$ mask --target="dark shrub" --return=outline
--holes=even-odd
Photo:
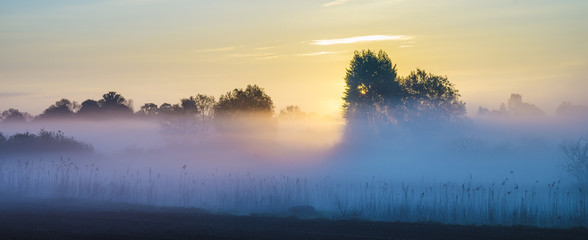
[[[35,153],[58,152],[92,152],[93,148],[91,145],[74,139],[75,138],[64,136],[63,132],[59,131],[55,132],[42,129],[38,135],[27,132],[15,134],[7,138],[0,133],[0,154],[28,154]]]

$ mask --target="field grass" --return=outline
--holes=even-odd
[[[327,176],[315,177],[299,177],[286,175],[260,176],[249,173],[227,173],[217,169],[192,171],[185,165],[178,166],[176,171],[162,173],[153,168],[136,169],[128,168],[108,170],[88,160],[56,158],[31,160],[17,159],[0,159],[0,194],[39,198],[68,198],[131,203],[158,206],[193,207],[219,212],[239,214],[262,213],[276,213],[294,206],[310,205],[317,209],[323,217],[338,219],[363,219],[380,221],[427,222],[467,225],[527,225],[543,227],[561,227],[588,226],[586,203],[587,194],[584,189],[556,181],[549,183],[538,182],[520,187],[514,180],[514,173],[500,182],[478,184],[471,176],[460,182],[403,182],[375,176],[361,179],[350,179]]]

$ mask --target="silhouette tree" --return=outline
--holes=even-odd
[[[182,112],[187,115],[194,115],[199,114],[196,101],[194,97],[188,97],[190,98],[185,98],[181,99],[181,104],[180,102]]]
[[[540,116],[544,116],[545,114],[543,111],[534,105],[529,103],[526,103],[522,101],[522,95],[518,94],[511,94],[510,99],[509,97],[507,105],[509,113],[514,116],[529,116],[533,117]]]
[[[168,103],[164,103],[159,106],[158,114],[159,113],[160,115],[164,115],[171,116],[174,112],[174,107],[170,104]]]
[[[182,125],[181,128],[191,127],[194,125],[201,125],[201,122],[197,123],[194,121],[207,120],[211,120],[214,116],[215,101],[214,97],[201,94],[197,94],[196,96],[192,96],[188,98],[184,98],[180,100],[180,104],[163,103],[160,107],[153,103],[145,103],[135,114],[140,117],[150,117],[152,118],[157,116],[158,119],[162,120],[168,125]]]
[[[87,100],[81,103],[80,109],[75,113],[79,116],[88,118],[89,117],[97,117],[100,113],[100,107],[97,101],[90,99]]]
[[[588,141],[584,136],[575,141],[571,141],[569,140],[561,144],[561,147],[566,157],[564,164],[564,166],[568,173],[573,176],[581,187],[586,187],[588,184]]]
[[[280,110],[279,117],[279,118],[286,119],[290,119],[292,120],[304,118],[306,115],[300,108],[299,106],[291,105],[290,105]]]
[[[381,50],[377,53],[370,50],[364,50],[360,51],[356,51],[348,69],[346,73],[345,80],[346,85],[343,100],[344,117],[349,121],[358,118],[366,118],[371,122],[387,119],[393,109],[389,109],[398,104],[402,96],[402,90],[400,85],[396,79],[397,75],[396,65],[392,63],[387,54]]]
[[[87,99],[86,101],[82,102],[80,109],[77,111],[77,115],[84,118],[105,118],[114,117],[129,117],[133,115],[132,105],[132,101],[126,99],[121,95],[113,91],[103,94],[102,99],[96,101],[91,99]]]
[[[187,98],[180,99],[180,104],[165,104],[160,107],[160,115],[164,117],[162,123],[166,130],[178,133],[199,132],[201,133],[206,132],[212,129],[212,120],[214,116],[214,112],[215,102],[214,97],[200,94]]]
[[[157,116],[159,112],[159,109],[157,105],[153,103],[145,103],[144,105],[140,107],[140,110],[135,113],[137,116],[142,117],[148,117],[152,118]]]
[[[356,51],[345,76],[346,85],[343,99],[344,116],[349,124],[357,120],[368,120],[368,127],[374,128],[396,122],[411,122],[425,120],[452,120],[462,117],[465,113],[465,103],[459,100],[459,93],[452,83],[448,81],[447,77],[430,74],[419,68],[408,76],[403,78],[397,76],[396,65],[392,63],[387,54],[381,50],[377,53],[370,50]]]
[[[27,121],[31,118],[32,118],[29,113],[24,112],[20,112],[18,109],[10,108],[10,109],[3,111],[1,115],[2,121],[3,122],[8,123],[12,123],[23,122]]]
[[[66,137],[61,131],[53,132],[42,129],[38,135],[27,132],[23,133],[16,133],[5,140],[0,146],[0,153],[19,154],[27,154],[45,152],[84,152],[89,153],[93,151],[93,147],[89,144],[79,141],[78,141],[71,137]]]
[[[172,117],[183,116],[185,112],[181,105],[180,104],[176,104],[162,103],[159,108],[158,113],[161,117]]]
[[[215,113],[214,129],[223,136],[227,137],[228,141],[235,141],[249,149],[254,149],[258,147],[255,142],[250,138],[262,136],[267,137],[275,133],[275,123],[272,117],[274,106],[271,97],[265,93],[264,89],[256,85],[249,85],[244,89],[235,89],[221,96],[214,109]]]
[[[418,68],[416,71],[412,71],[407,77],[399,79],[403,90],[402,104],[403,120],[407,121],[424,120],[453,120],[465,115],[465,103],[459,100],[460,95],[458,91],[450,81],[444,76],[434,75]]]
[[[102,99],[98,101],[98,103],[103,113],[107,114],[111,114],[121,116],[129,116],[133,113],[132,106],[132,101],[126,99],[121,95],[113,91],[112,91],[103,95]]]
[[[215,108],[216,115],[219,116],[224,117],[228,116],[256,114],[270,116],[272,115],[274,107],[271,97],[265,93],[264,89],[256,85],[248,85],[245,90],[241,89],[235,89],[221,96]]]
[[[145,103],[136,114],[136,116],[145,117],[156,118],[166,131],[169,131],[177,133],[192,133],[195,131],[208,131],[211,127],[211,122],[214,111],[214,97],[198,94],[198,95],[180,99],[180,104],[163,103],[160,107],[153,103]]]
[[[197,94],[194,98],[195,104],[196,102],[197,111],[200,115],[203,118],[210,119],[214,117],[215,112],[215,108],[216,102],[214,97],[202,94]]]
[[[507,101],[507,103],[502,103],[498,110],[493,110],[491,111],[485,108],[481,107],[477,114],[482,116],[499,117],[523,117],[521,118],[530,117],[541,117],[546,115],[543,111],[533,104],[527,103],[522,101],[522,95],[513,93]]]
[[[45,119],[64,118],[71,117],[74,113],[79,107],[77,103],[64,98],[58,101],[54,104],[48,107],[42,114],[37,117],[40,119]]]

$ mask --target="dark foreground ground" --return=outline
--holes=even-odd
[[[201,210],[178,208],[155,208],[124,204],[102,203],[94,203],[72,200],[50,200],[10,199],[3,197],[0,201],[0,239],[588,239],[588,232],[587,228],[561,229],[547,229],[526,227],[466,226],[459,226],[423,223],[399,223],[371,222],[350,220],[309,219],[305,220],[294,217],[247,216],[211,214]]]

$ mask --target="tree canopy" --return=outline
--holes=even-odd
[[[215,97],[202,94],[198,94],[195,96],[180,99],[180,103],[178,104],[163,103],[159,107],[153,103],[146,103],[140,107],[140,110],[135,113],[135,116],[152,118],[157,117],[161,118],[170,117],[176,118],[179,117],[185,117],[190,118],[194,117],[199,119],[210,118],[214,116],[214,107],[216,103]]]
[[[459,100],[459,92],[446,77],[432,74],[420,69],[413,71],[406,77],[398,77],[396,67],[384,51],[376,52],[369,50],[356,51],[345,76],[346,86],[343,99],[344,115],[348,122],[352,123],[356,120],[361,119],[366,120],[370,123],[388,124],[394,122],[409,122],[425,120],[452,120],[465,115],[465,103]]]
[[[404,91],[402,99],[404,116],[401,117],[405,120],[417,119],[424,120],[449,120],[463,116],[466,112],[464,102],[459,100],[460,95],[458,91],[450,81],[444,76],[434,75],[418,68],[410,73],[407,77],[401,78],[400,82]]]
[[[81,106],[77,113],[80,116],[86,117],[90,117],[98,115],[100,112],[100,107],[97,101],[90,99],[88,99],[81,103]]]
[[[67,99],[63,98],[47,108],[42,114],[38,116],[39,119],[43,119],[62,118],[70,117],[79,107],[78,104]]]
[[[346,86],[344,94],[344,115],[349,120],[359,117],[366,118],[373,121],[376,120],[384,119],[390,110],[389,108],[399,101],[402,95],[401,86],[396,80],[397,76],[396,64],[393,64],[387,54],[383,51],[376,52],[369,50],[363,50],[361,51],[356,51],[348,69],[346,73],[345,80]]]
[[[201,94],[197,94],[193,99],[195,102],[197,111],[200,115],[200,116],[204,118],[208,118],[208,119],[213,117],[215,113],[215,109],[216,101],[214,97],[212,96]]]
[[[140,110],[136,112],[136,115],[142,117],[156,117],[158,114],[159,110],[158,106],[154,103],[145,103],[144,105],[140,107]]]
[[[2,118],[2,122],[11,123],[23,122],[27,121],[27,120],[32,117],[27,113],[25,112],[21,112],[17,109],[11,108],[10,109],[3,111],[0,115],[1,120]]]
[[[125,115],[129,115],[133,113],[132,106],[132,101],[125,99],[122,95],[112,91],[104,94],[102,99],[98,100],[98,104],[101,110],[106,112],[108,114]]]
[[[256,85],[249,85],[244,89],[235,89],[226,93],[226,94],[220,96],[219,100],[215,107],[215,111],[218,116],[226,116],[238,114],[251,114],[272,115],[274,107],[271,97],[265,93],[264,89]]]

